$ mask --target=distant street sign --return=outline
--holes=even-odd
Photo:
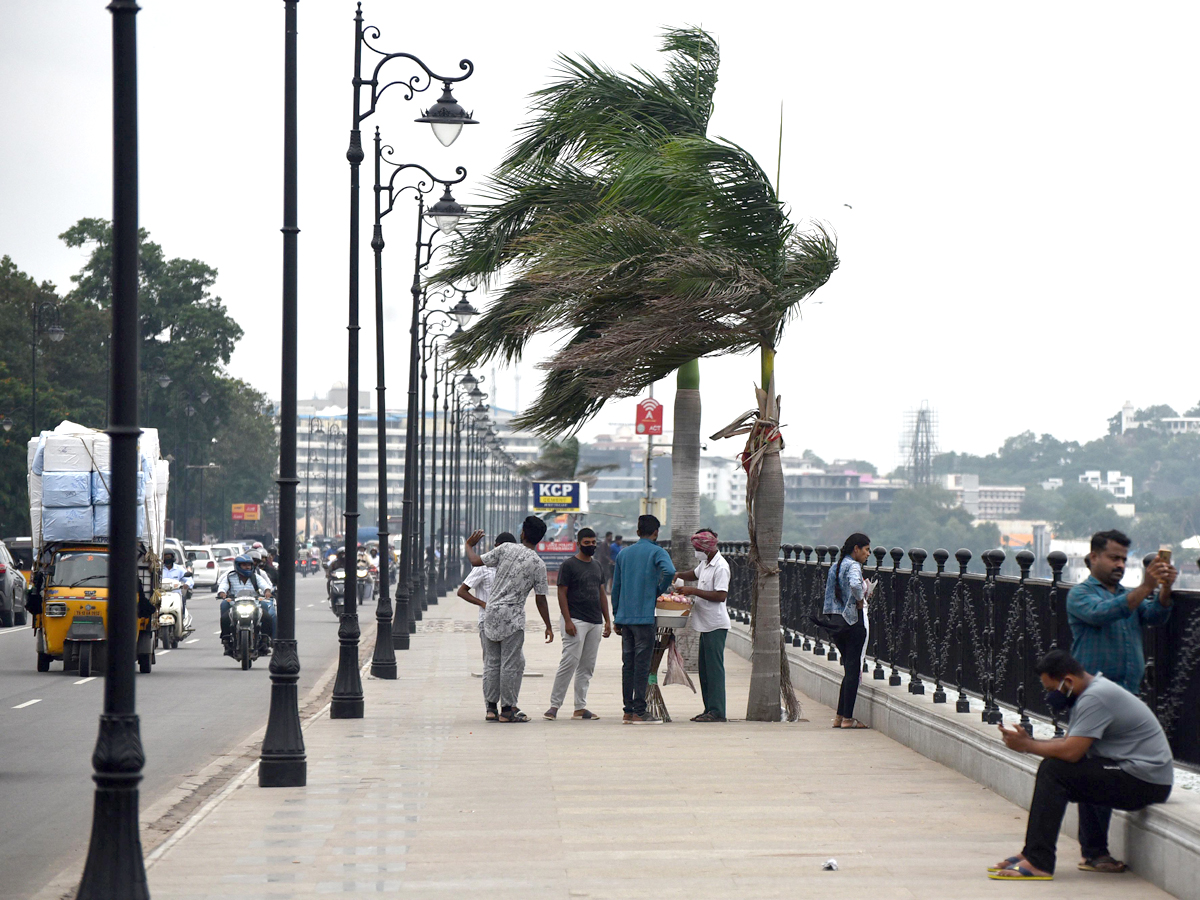
[[[231,518],[235,521],[260,521],[260,504],[254,504],[236,503],[231,505]]]
[[[663,405],[653,398],[648,398],[639,402],[637,406],[636,429],[637,434],[654,435],[661,435],[663,431]]]
[[[578,513],[587,511],[587,485],[582,481],[533,481],[532,486],[532,505],[536,512]]]
[[[260,521],[260,506],[257,504],[244,504],[244,521]]]

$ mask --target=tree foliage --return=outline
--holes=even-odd
[[[141,424],[159,429],[163,455],[173,457],[169,517],[181,515],[186,477],[189,519],[200,518],[200,474],[183,466],[213,463],[223,467],[204,478],[205,517],[212,531],[229,513],[221,507],[223,482],[225,502],[261,502],[270,492],[277,451],[271,420],[261,415],[267,398],[247,384],[228,375],[226,367],[242,331],[212,290],[218,271],[200,261],[170,257],[141,230],[139,300],[142,339],[139,383]],[[38,430],[50,429],[65,418],[100,430],[106,426],[106,398],[109,374],[112,239],[110,223],[102,219],[84,218],[59,236],[67,245],[91,250],[80,272],[71,278],[74,288],[63,296],[49,281],[38,285],[7,256],[0,259],[0,315],[15,325],[14,339],[0,344],[0,413],[14,420],[12,432],[0,433],[0,528],[7,534],[25,534],[29,529],[25,447],[29,437],[35,313],[38,304],[50,304],[42,323],[57,322],[66,332],[61,342],[51,342],[45,333],[36,340]]]

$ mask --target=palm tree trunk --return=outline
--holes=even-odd
[[[699,360],[694,360],[677,369],[677,384],[673,414],[672,471],[671,504],[671,558],[678,572],[689,570],[696,564],[690,539],[699,527],[699,485],[701,398],[699,387]],[[676,634],[676,644],[688,672],[698,669],[698,633],[687,628]]]
[[[751,564],[754,568],[752,604],[752,670],[746,718],[750,721],[781,721],[781,680],[780,589],[777,562],[781,540],[784,508],[784,487],[780,454],[776,451],[764,454],[754,492],[751,529]],[[774,377],[774,349],[763,345],[761,351],[763,399],[759,401],[762,416],[778,421]]]
[[[699,388],[699,360],[694,360],[678,369],[673,418],[671,510],[671,556],[677,570],[691,569],[694,559],[690,538],[699,527],[699,473],[700,451],[701,399]]]

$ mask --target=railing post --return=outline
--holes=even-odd
[[[791,555],[795,547],[791,544],[782,544],[781,548],[783,560],[780,567],[781,638],[785,645],[790,644],[795,634],[793,617],[794,609],[794,599],[791,587],[792,576]]]
[[[885,680],[885,671],[880,661],[879,649],[880,645],[880,631],[886,615],[886,604],[883,598],[883,590],[881,580],[881,567],[888,552],[882,547],[877,545],[872,549],[876,560],[874,573],[876,586],[874,596],[875,607],[880,610],[880,615],[870,614],[870,620],[874,622],[873,632],[875,665],[872,676],[874,680]]]
[[[983,590],[986,621],[985,626],[985,672],[981,674],[984,687],[984,709],[982,713],[982,721],[989,724],[999,724],[1002,720],[1002,715],[995,697],[996,669],[996,641],[995,602],[996,580],[1005,558],[1004,552],[1000,550],[988,550],[982,555],[986,568],[986,577]]]
[[[1047,557],[1047,561],[1051,568],[1052,572],[1051,586],[1049,592],[1049,615],[1051,635],[1050,650],[1058,649],[1058,597],[1060,580],[1064,569],[1068,561],[1066,554],[1061,551],[1053,551]],[[1052,709],[1052,721],[1055,730],[1054,734],[1055,738],[1061,738],[1065,736],[1065,732],[1059,720],[1058,712]]]
[[[804,602],[805,610],[809,608],[811,600],[810,582],[812,577],[812,571],[810,558],[814,548],[808,545],[804,545],[799,549],[804,555],[804,560],[798,592]],[[802,651],[810,651],[812,647],[808,632],[809,622],[802,622],[803,629],[802,633],[803,639],[799,645]],[[798,646],[794,637],[793,646]],[[820,610],[813,610],[814,614]]]
[[[901,548],[895,547],[890,550],[890,555],[893,561],[890,584],[891,594],[891,604],[888,617],[889,623],[889,639],[888,644],[890,672],[888,680],[889,686],[899,686],[902,680],[896,665],[896,658],[900,650],[899,631],[899,622],[902,606],[898,590],[898,570],[900,563],[904,556],[904,552]]]
[[[939,548],[932,553],[937,567],[935,575],[933,597],[934,609],[935,613],[933,627],[935,645],[932,650],[932,662],[935,679],[935,686],[933,696],[933,703],[947,703],[947,696],[942,684],[942,677],[944,673],[944,662],[948,656],[948,643],[943,638],[940,615],[937,614],[940,589],[944,576],[945,565],[949,557],[949,553],[944,549]]]
[[[928,554],[922,548],[913,548],[908,553],[911,564],[910,578],[906,590],[909,612],[910,647],[909,651],[910,673],[909,692],[916,695],[924,695],[925,691],[924,683],[917,669],[919,633],[919,616],[924,599],[924,592],[919,577]]]
[[[960,568],[952,593],[951,612],[950,620],[954,623],[954,638],[957,648],[956,680],[958,685],[958,697],[956,701],[956,713],[970,713],[969,700],[964,689],[964,655],[966,643],[964,626],[966,611],[970,602],[969,587],[966,580],[967,569],[972,557],[971,550],[960,549],[954,554]]]
[[[824,545],[815,546],[816,559],[816,568],[812,594],[818,614],[823,608],[826,577],[823,577],[822,566],[827,552],[836,552],[836,548],[830,548]],[[825,656],[826,650],[821,637],[820,629],[815,629],[814,637],[815,641],[812,648],[812,654],[819,656]]]
[[[1026,688],[1029,678],[1029,636],[1028,625],[1029,595],[1026,583],[1036,558],[1030,550],[1021,550],[1016,555],[1016,560],[1020,568],[1020,582],[1014,599],[1020,604],[1020,629],[1017,644],[1020,661],[1021,678],[1017,691],[1017,708],[1020,726],[1032,737],[1032,723],[1029,718],[1026,707]]]
[[[830,571],[834,571],[835,567],[838,563],[838,548],[829,545],[828,549],[830,558]],[[832,639],[826,651],[826,656],[829,661],[834,662],[838,660],[838,651]]]

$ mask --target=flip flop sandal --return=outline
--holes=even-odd
[[[989,873],[988,877],[992,880],[1003,881],[1049,881],[1053,880],[1054,875],[1037,875],[1030,869],[1024,865],[1018,864],[1007,869]],[[1016,875],[1008,875],[1007,872],[1016,872]]]
[[[1023,858],[1019,856],[1012,856],[1007,858],[1002,866],[991,866],[986,870],[990,873],[996,872],[1011,868],[1014,865],[1022,862]]]
[[[600,720],[599,716],[586,709],[575,712],[572,717],[574,719],[589,720]]]
[[[1117,860],[1110,855],[1083,860],[1078,866],[1079,870],[1084,871],[1108,874],[1118,874],[1126,872],[1128,867],[1125,863]]]
[[[850,725],[843,724],[837,727],[847,730],[869,729],[869,726],[856,719],[846,720],[854,723]]]
[[[501,713],[498,721],[501,723],[526,723],[531,721],[530,717],[518,709],[514,709],[507,713]]]

